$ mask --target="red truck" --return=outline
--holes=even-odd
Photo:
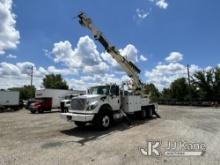
[[[43,113],[45,111],[51,111],[52,107],[52,98],[48,98],[47,97],[43,98],[39,98],[35,99],[35,101],[31,104],[29,108],[32,114],[33,113],[37,113],[35,112]]]

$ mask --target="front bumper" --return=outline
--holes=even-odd
[[[69,121],[75,121],[88,122],[92,121],[94,117],[94,114],[85,114],[71,113],[61,113],[60,116],[61,118]]]

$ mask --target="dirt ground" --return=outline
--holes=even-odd
[[[126,122],[120,122],[113,126],[110,130],[102,132],[98,131],[93,127],[89,125],[84,128],[77,128],[74,124],[61,119],[58,112],[39,114],[32,114],[25,109],[15,112],[0,113],[0,165],[61,165],[100,164],[110,165],[115,164],[163,164],[172,165],[181,164],[196,164],[205,165],[220,164],[220,108],[183,107],[179,106],[160,106],[158,111],[162,118],[143,121],[134,121],[130,127]],[[146,156],[140,152],[140,148],[145,148],[148,140],[160,140],[164,145],[169,141],[184,141],[198,143],[203,143],[207,146],[203,156],[192,156],[186,157],[182,156],[174,157],[166,156],[162,155],[158,157]]]

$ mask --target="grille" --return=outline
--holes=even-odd
[[[72,99],[71,104],[71,109],[74,110],[84,110],[86,105],[86,99],[82,99],[76,98],[78,99]]]

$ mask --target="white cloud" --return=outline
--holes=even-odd
[[[183,56],[181,53],[177,52],[173,52],[164,60],[167,62],[158,62],[158,64],[150,71],[147,70],[145,73],[146,81],[148,83],[153,83],[161,90],[164,88],[169,87],[169,86],[172,82],[178,78],[185,77],[187,77],[187,67],[179,62],[182,60],[183,60]],[[198,66],[194,64],[193,64],[189,66],[190,73],[191,75],[197,71],[203,69]],[[168,62],[170,63],[165,63]]]
[[[145,74],[145,75],[147,79],[147,83],[153,83],[161,90],[164,88],[169,86],[171,82],[178,78],[182,77],[186,77],[187,75],[187,71],[185,66],[179,63],[171,63],[169,64],[159,64],[154,68],[150,71],[146,71]],[[194,70],[198,68],[199,67],[195,65],[191,65],[193,66],[190,66],[190,70]]]
[[[80,38],[77,44],[76,48],[72,48],[71,42],[67,41],[61,41],[57,43],[55,43],[52,52],[51,52],[53,56],[56,63],[62,63],[72,70],[77,70],[81,72],[90,73],[99,72],[106,72],[108,69],[108,65],[104,63],[100,56],[100,55],[94,42],[89,36],[83,36],[85,37],[80,37]]]
[[[140,56],[140,61],[143,61],[144,62],[148,60],[145,56],[141,55]]]
[[[214,68],[210,66],[207,66],[207,68],[206,66],[204,70],[207,71],[209,71]]]
[[[19,63],[14,64],[5,62],[1,62],[0,65],[0,87],[5,89],[6,88],[15,87],[19,87],[21,86],[30,84],[30,79],[29,72],[30,74],[30,69],[27,69],[31,66],[34,66],[34,64],[29,62]],[[35,79],[35,83],[36,85],[40,85],[39,82],[39,77],[36,76]],[[36,67],[34,67],[34,70],[36,70]]]
[[[157,6],[162,9],[167,9],[168,5],[168,3],[164,0],[157,0],[156,3]]]
[[[167,9],[168,5],[169,5],[167,1],[165,0],[148,0],[151,2],[155,3],[155,5],[162,9]]]
[[[151,12],[148,12],[142,9],[138,8],[136,10],[136,14],[138,18],[142,20],[148,17],[150,13]]]
[[[31,69],[33,66],[33,71],[34,77],[33,75],[34,81],[34,85],[38,88],[42,87],[41,86],[43,77],[47,74],[60,74],[63,76],[67,76],[76,74],[73,71],[66,68],[59,69],[54,66],[50,66],[47,68],[41,67],[37,68],[34,63],[28,62],[21,62],[14,64],[5,62],[1,62],[0,65],[0,88],[18,87],[30,84],[30,77]]]
[[[91,86],[99,84],[113,83],[117,83],[120,84],[122,79],[123,80],[124,80],[126,76],[122,75],[121,79],[115,76],[117,75],[113,74],[108,74],[110,73],[100,74],[96,73],[91,75],[81,76],[76,79],[77,78],[69,78],[67,77],[72,76],[77,73],[75,73],[71,70],[68,68],[57,68],[54,66],[50,66],[46,68],[42,67],[36,67],[34,63],[28,62],[21,62],[14,64],[5,62],[1,62],[0,65],[0,88],[4,88],[4,89],[12,87],[19,87],[30,84],[30,78],[31,68],[33,67],[34,80],[33,83],[36,87],[36,88],[40,88],[42,87],[42,83],[43,77],[47,74],[61,74],[71,88],[78,89],[85,89]]]
[[[131,62],[135,63],[139,62],[139,57],[137,48],[133,45],[132,44],[128,44],[125,48],[121,49],[119,49],[120,54],[130,61],[133,61]],[[120,66],[112,57],[109,53],[105,52],[100,54],[102,55],[101,56],[103,60],[107,63],[114,69],[117,71],[122,71],[121,67]]]
[[[167,58],[166,56],[165,60],[168,62],[173,62],[173,63],[181,61],[183,58],[183,54],[182,54],[179,52],[171,52]]]
[[[74,70],[69,70],[71,69],[65,68],[59,69],[54,66],[49,66],[46,71],[47,72],[43,72],[43,73],[50,74],[61,74],[63,76],[72,75],[76,74],[76,70],[74,73]]]
[[[4,76],[7,75],[17,76],[21,74],[21,70],[18,68],[19,67],[15,65],[10,63],[9,63],[4,62],[0,63],[0,74],[2,78]]]
[[[15,55],[10,54],[6,56],[6,58],[15,59],[18,57]]]
[[[0,38],[0,54],[5,54],[5,51],[9,49],[13,49],[16,48],[19,43],[20,36],[19,31],[18,32],[15,28],[16,22],[15,18],[16,18],[15,14],[12,11],[12,0],[0,0]]]
[[[87,74],[94,74],[98,73],[100,74],[104,74],[110,71],[122,71],[119,65],[111,56],[111,55],[106,52],[98,52],[97,47],[93,40],[88,36],[82,36],[84,37],[80,37],[76,47],[74,49],[69,41],[61,41],[57,43],[55,43],[51,53],[49,53],[56,63],[62,63],[68,68],[75,71],[75,72]],[[141,61],[145,60],[145,56],[139,57],[137,48],[133,45],[132,44],[128,44],[125,48],[121,49],[119,49],[120,54],[129,60],[135,63],[139,61],[139,58]],[[48,50],[46,53],[48,54]]]
[[[0,84],[1,88],[11,87],[16,86],[22,86],[30,83],[30,75],[31,67],[33,67],[34,73],[34,84],[37,88],[41,87],[42,81],[44,75],[53,73],[56,74],[61,74],[71,87],[75,87],[75,89],[79,89],[86,88],[93,85],[97,84],[116,83],[122,83],[120,82],[129,78],[125,74],[120,68],[118,64],[108,53],[104,52],[100,53],[98,51],[94,41],[87,36],[85,36],[80,38],[77,44],[74,49],[69,41],[61,41],[54,44],[52,51],[44,50],[45,54],[50,56],[54,61],[56,63],[63,67],[59,68],[54,66],[50,66],[46,68],[41,66],[37,68],[34,63],[28,62],[19,62],[15,64],[4,62],[0,63],[0,74],[1,80]],[[122,56],[135,63],[141,61],[145,61],[148,59],[142,55],[138,55],[138,51],[136,47],[131,44],[127,44],[124,49],[119,49]],[[73,75],[78,78],[72,78]],[[8,80],[9,83],[3,83]]]
[[[171,83],[176,79],[182,77],[187,77],[187,69],[185,65],[178,63],[171,63],[167,64],[159,63],[150,71],[146,71],[145,74],[146,79],[147,77],[147,83],[153,83],[161,90],[164,88],[169,87],[170,83]],[[202,69],[198,66],[193,64],[194,65],[190,65],[190,74],[192,74],[197,71]]]
[[[120,54],[129,60],[135,63],[136,62],[138,62],[138,52],[137,48],[133,45],[132,44],[128,44],[124,49],[119,49]]]
[[[79,89],[84,90],[92,86],[99,85],[103,85],[113,83],[117,83],[115,84],[121,85],[122,81],[126,81],[130,79],[128,76],[124,75],[121,76],[121,78],[117,77],[115,74],[111,74],[107,73],[102,75],[98,74],[95,74],[91,76],[89,75],[79,77],[81,78],[75,79],[76,78],[68,79],[67,81],[70,87],[71,88],[75,89]]]

